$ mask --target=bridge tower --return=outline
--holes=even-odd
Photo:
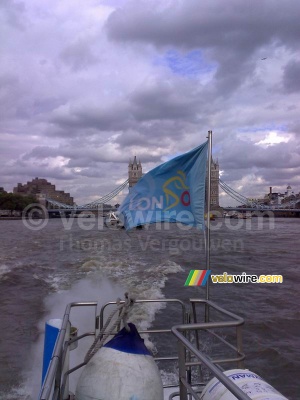
[[[212,160],[211,167],[211,205],[214,209],[215,208],[219,207],[219,165],[218,161],[214,162],[216,161]]]
[[[142,166],[140,161],[140,159],[138,163],[135,155],[133,162],[132,163],[130,159],[129,162],[128,168],[129,188],[129,192],[131,189],[138,181],[142,176]]]

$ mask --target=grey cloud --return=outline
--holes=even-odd
[[[65,99],[63,99],[52,97],[45,97],[43,98],[39,97],[41,98],[36,98],[33,103],[33,108],[32,112],[35,114],[46,113],[50,112],[54,110],[65,103]]]
[[[241,180],[245,175],[245,171],[237,170],[231,170],[224,174],[221,179],[240,194],[247,197],[262,197],[269,192],[269,187],[272,186],[274,192],[278,192],[282,193],[286,191],[287,184],[291,186],[298,194],[300,182],[299,178],[300,170],[299,168],[294,170],[295,175],[292,178],[290,170],[283,170],[279,168],[269,169],[262,169],[250,170],[249,168],[249,175],[246,183],[242,184]]]
[[[0,76],[0,89],[2,93],[5,90],[9,90],[13,87],[17,85],[18,85],[19,81],[18,77],[14,75],[11,73],[7,73]]]
[[[121,147],[123,148],[133,146],[140,146],[142,147],[149,143],[148,142],[147,137],[139,132],[132,130],[128,130],[130,131],[124,132],[116,139],[116,143]]]
[[[208,103],[210,96],[206,96],[205,91],[189,82],[176,80],[165,83],[156,81],[148,85],[143,86],[135,91],[125,100],[102,106],[86,105],[84,107],[74,106],[59,108],[53,112],[50,120],[59,128],[49,130],[48,136],[74,137],[81,135],[89,136],[98,131],[105,132],[109,131],[121,133],[121,138],[116,140],[117,143],[130,145],[133,131],[140,132],[135,134],[135,139],[142,144],[142,140],[146,141],[166,133],[175,136],[181,135],[186,128],[186,124],[196,124],[208,115],[208,109],[212,114],[214,106]]]
[[[26,179],[32,179],[32,177],[44,177],[62,180],[71,180],[75,177],[71,172],[63,168],[59,167],[52,167],[45,163],[35,163],[35,164],[23,162],[19,160],[13,165],[2,168],[2,172],[3,176],[8,175],[18,177],[16,180],[19,179],[18,182],[22,182]]]
[[[154,157],[147,154],[143,149],[151,150],[159,148],[167,148],[173,140],[181,141],[184,137],[199,133],[199,126],[195,123],[190,123],[186,121],[174,120],[168,119],[170,120],[158,120],[147,123],[142,123],[138,125],[137,130],[132,130],[124,131],[115,139],[115,143],[119,145],[123,149],[129,149],[133,146],[139,148],[139,152],[142,152],[145,157],[146,155],[146,161],[159,161],[161,157]]]
[[[144,148],[152,149],[166,145],[170,140],[170,134],[174,133],[174,136],[180,135],[180,131],[178,129],[174,130],[174,123],[163,122],[159,123],[154,123],[148,124],[141,124],[138,131],[132,130],[124,131],[115,139],[115,143],[122,149],[129,151],[131,147],[139,148],[139,151],[144,152]],[[154,160],[152,157],[151,159],[153,162]],[[147,161],[151,160],[147,158]],[[173,130],[171,127],[172,124]]]
[[[17,99],[16,93],[11,96],[11,101],[15,101],[15,117],[18,118],[28,120],[34,117],[40,117],[43,113],[48,120],[48,113],[50,113],[58,107],[64,104],[65,100],[53,97],[45,97],[41,96],[38,98],[34,98],[34,96],[29,96],[25,93],[21,98]]]
[[[252,197],[262,196],[269,191],[269,186],[273,186],[275,190],[282,191],[289,183],[294,185],[299,188],[300,184],[300,158],[299,149],[294,139],[287,143],[281,143],[265,148],[256,145],[252,142],[233,138],[232,142],[223,143],[221,149],[217,154],[220,165],[220,169],[224,171],[221,179],[245,196]],[[240,188],[242,180],[247,174],[247,184]]]
[[[65,103],[65,96],[56,97],[47,95],[47,93],[31,93],[26,85],[26,79],[23,79],[17,75],[12,73],[8,73],[0,75],[0,99],[1,123],[7,120],[14,120],[18,119],[30,121],[39,114],[48,113],[54,110],[59,106]]]
[[[231,142],[223,143],[222,149],[218,154],[222,169],[228,169],[232,170],[237,169],[244,169],[249,170],[252,168],[273,169],[274,165],[278,168],[297,168],[300,164],[300,156],[296,151],[296,144],[293,142],[275,144],[266,148],[259,145],[256,145],[252,142],[241,140],[237,138]]]
[[[10,118],[18,115],[18,110],[23,101],[25,96],[25,92],[17,75],[9,72],[2,74],[0,78],[0,94],[1,102],[0,102],[1,120],[2,124],[7,117]]]
[[[284,68],[283,80],[283,84],[284,90],[288,93],[299,92],[300,90],[300,61],[291,60]]]
[[[297,120],[291,121],[290,121],[288,125],[289,126],[289,130],[295,134],[295,136],[300,135],[300,120],[298,119]],[[296,107],[293,109],[297,110],[298,106],[294,106]],[[299,148],[300,144],[298,144],[298,150]]]
[[[98,166],[98,163],[121,162],[128,162],[128,156],[117,153],[114,155],[109,153],[103,145],[103,143],[100,138],[98,141],[94,141],[93,143],[83,142],[79,140],[75,140],[71,143],[70,143],[56,147],[46,146],[37,146],[25,154],[20,158],[20,162],[37,162],[41,164],[45,159],[52,158],[62,157],[68,160],[69,159],[68,163],[65,167],[71,168],[80,167],[91,167]]]
[[[35,175],[58,181],[78,197],[96,195],[111,191],[116,182],[126,178],[128,159],[135,155],[142,160],[144,172],[162,162],[166,156],[186,151],[204,141],[208,128],[214,131],[213,149],[224,173],[224,180],[236,186],[243,185],[250,193],[267,191],[266,186],[285,185],[285,180],[300,188],[299,168],[300,162],[298,101],[299,89],[299,65],[297,53],[299,47],[300,27],[298,21],[300,1],[255,0],[242,2],[238,0],[190,1],[112,0],[115,5],[121,3],[122,9],[111,14],[105,28],[109,40],[101,30],[108,11],[92,1],[84,3],[83,13],[79,12],[68,1],[63,11],[45,3],[26,8],[13,0],[3,0],[0,5],[5,13],[4,29],[8,32],[0,67],[1,115],[1,183],[10,191],[17,181],[31,180]],[[253,145],[273,131],[295,136],[290,142],[265,148]],[[29,20],[33,29],[17,30],[18,20],[27,28]],[[193,74],[183,74],[192,65]],[[8,23],[8,8],[11,17]],[[65,160],[64,166],[59,157]]]
[[[264,0],[248,2],[242,2],[235,0],[225,3],[221,0],[213,1],[202,1],[192,0],[188,2],[181,0],[174,6],[173,2],[162,11],[151,2],[140,1],[130,4],[126,7],[115,11],[107,21],[107,30],[109,35],[113,40],[150,42],[158,46],[181,46],[186,49],[217,47],[226,53],[230,49],[239,49],[241,54],[246,57],[258,47],[274,40],[278,40],[284,43],[288,42],[291,46],[298,45],[300,30],[298,19],[300,8],[299,2],[294,0],[287,0],[283,3],[270,0]]]
[[[274,187],[279,186],[295,185],[298,189],[299,192],[299,189],[299,188],[300,167],[290,169],[289,168],[285,169],[279,168],[274,169],[273,171],[269,169],[265,170],[262,170],[262,174],[265,178],[271,185],[274,184]]]
[[[87,106],[78,108],[76,107],[71,107],[70,110],[56,110],[49,119],[63,129],[65,135],[69,131],[72,136],[74,132],[71,129],[86,129],[90,128],[98,130],[98,131],[117,130],[126,128],[126,122],[128,119],[126,111],[127,109],[117,104],[110,108],[104,108],[99,105],[98,109],[93,106],[87,107]]]
[[[58,147],[42,146],[38,146],[33,149],[21,157],[21,161],[38,160],[41,164],[44,159],[50,158],[63,157],[67,159],[70,159],[67,166],[70,167],[83,167],[92,166],[98,161],[102,161],[101,152],[95,148],[91,148],[84,144],[78,142],[78,147],[74,146],[62,146]]]
[[[60,155],[61,155],[59,149],[57,148],[52,147],[48,146],[38,146],[34,148],[30,151],[31,152],[25,154],[22,156],[22,160],[29,160],[33,158],[39,159],[43,159],[49,157],[56,157]]]
[[[141,90],[133,95],[131,98],[132,112],[134,116],[137,120],[154,120],[158,119],[162,120],[167,119],[188,119],[194,117],[197,109],[197,105],[195,99],[195,93],[188,91],[187,85],[182,85],[178,84],[177,88],[168,86],[161,83],[156,85],[155,85],[147,90]]]
[[[106,182],[111,178],[112,174],[111,171],[112,165],[100,164],[98,166],[92,167],[90,164],[88,168],[86,168],[81,171],[73,171],[74,175],[85,176],[83,177],[94,178],[101,178],[101,181],[108,186],[110,185]],[[120,176],[117,177],[120,178]]]
[[[228,94],[243,83],[246,77],[252,76],[256,64],[260,59],[262,51],[275,43],[294,49],[299,47],[300,28],[298,17],[300,10],[300,3],[294,0],[287,0],[283,2],[276,2],[269,0],[246,2],[235,0],[226,3],[222,0],[200,2],[196,0],[185,1],[181,0],[175,4],[171,3],[162,11],[153,2],[132,2],[121,10],[116,10],[109,18],[106,27],[109,37],[113,40],[146,43],[150,43],[161,49],[166,48],[180,48],[184,51],[196,49],[201,49],[206,52],[206,57],[217,61],[219,65],[215,78],[215,83],[220,94]],[[262,54],[266,57],[270,54]]]
[[[218,57],[220,65],[214,77],[217,91],[216,95],[221,95],[226,97],[236,88],[240,87],[245,81],[245,77],[252,77],[254,72],[255,64],[254,60],[245,60],[247,59],[242,60],[238,54],[233,57],[232,53],[230,56],[220,53]],[[239,58],[237,61],[236,58]]]
[[[98,58],[94,55],[89,45],[86,41],[78,41],[70,45],[63,50],[60,54],[60,59],[68,66],[74,71],[78,71],[90,67],[90,66],[99,62]]]
[[[0,5],[0,22],[2,18],[2,20],[10,25],[15,28],[21,30],[23,30],[25,25],[24,23],[25,15],[24,17],[25,11],[25,4],[22,2],[17,1],[13,0],[1,0]]]

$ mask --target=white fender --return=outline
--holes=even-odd
[[[234,369],[223,372],[230,379],[245,393],[253,400],[289,400],[282,395],[258,375],[248,370],[240,369]],[[213,378],[205,387],[202,393],[201,400],[235,400],[236,398],[217,378]]]
[[[96,353],[84,368],[77,385],[75,400],[163,400],[163,388],[160,374],[156,364],[136,330],[134,324],[129,324],[131,329],[131,333],[124,332],[124,329],[117,334],[114,338]],[[121,344],[125,341],[125,347]]]

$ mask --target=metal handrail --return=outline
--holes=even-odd
[[[192,393],[195,399],[200,400],[200,398],[197,393],[193,390],[192,386],[187,382],[186,377],[185,358],[185,354],[186,348],[207,367],[213,374],[230,392],[236,396],[238,400],[251,400],[251,398],[247,395],[226,376],[210,359],[192,345],[181,332],[198,329],[207,329],[202,325],[210,325],[211,328],[222,327],[222,323],[204,323],[202,324],[179,325],[172,328],[172,332],[178,339],[178,343],[179,347],[178,351],[179,355],[180,391],[180,400],[187,400],[187,392]]]
[[[243,319],[230,312],[225,310],[214,303],[203,299],[190,299],[194,314],[194,320],[196,320],[196,312],[195,305],[201,304],[208,308],[212,308],[224,315],[231,320],[216,322],[189,323],[188,315],[185,304],[181,300],[175,299],[161,299],[159,300],[136,300],[136,303],[153,303],[158,302],[168,303],[175,302],[179,304],[181,308],[182,318],[182,324],[171,328],[142,330],[138,333],[167,333],[174,334],[179,341],[179,355],[153,358],[157,361],[178,361],[179,369],[179,377],[180,399],[187,400],[187,392],[194,393],[188,374],[193,366],[205,365],[221,382],[226,381],[225,387],[229,388],[234,387],[234,394],[238,393],[237,398],[240,400],[249,400],[249,396],[239,397],[241,391],[228,379],[214,363],[235,362],[241,362],[245,357],[242,352],[241,339],[241,333],[240,329],[244,322]],[[58,400],[62,399],[67,377],[73,372],[84,365],[86,363],[81,363],[63,373],[63,369],[64,359],[70,345],[75,342],[87,336],[96,336],[99,327],[95,325],[95,331],[91,332],[85,333],[69,341],[67,333],[70,322],[69,318],[72,307],[88,306],[97,307],[98,302],[77,302],[68,304],[63,319],[62,326],[57,339],[50,365],[47,372],[40,394],[39,400]],[[200,351],[199,341],[197,335],[200,330],[205,331],[211,334],[237,353],[237,358],[226,358],[215,360],[209,358]],[[236,347],[231,344],[211,330],[219,328],[227,328],[229,327],[236,328],[237,332],[237,345]],[[100,330],[104,325],[104,312],[107,306],[118,304],[115,302],[109,302],[101,308],[99,317],[95,311],[95,322],[100,321]],[[187,337],[192,330],[196,333],[197,350]],[[193,357],[194,359],[186,358],[187,350]],[[174,385],[166,385],[163,387],[177,387]],[[202,382],[198,385],[204,386],[206,384]],[[194,388],[198,384],[193,384]]]
[[[152,303],[178,303],[181,307],[181,315],[182,323],[187,323],[187,313],[185,304],[181,300],[172,298],[173,299],[149,299],[135,300],[135,304]],[[171,333],[171,327],[166,329],[155,329],[139,330],[139,334],[154,334]],[[118,304],[114,300],[103,305],[100,311],[99,317],[100,321],[100,331],[104,325],[104,315],[105,309],[109,306]],[[174,361],[178,360],[178,356],[170,356],[166,357],[154,357],[154,361]],[[124,303],[124,301],[120,301],[120,305]],[[113,335],[118,331],[110,333]]]
[[[215,363],[219,363],[238,362],[238,368],[244,368],[243,361],[246,358],[242,351],[242,333],[241,328],[244,323],[244,319],[233,313],[224,309],[210,300],[198,299],[190,299],[192,307],[193,315],[194,322],[197,323],[196,304],[201,304],[205,306],[205,315],[208,314],[207,309],[211,308],[223,315],[232,319],[234,321],[227,321],[221,322],[222,326],[215,326],[212,328],[217,328],[236,327],[236,347],[231,344],[215,332],[209,329],[209,326],[207,322],[205,324],[205,328],[200,328],[206,331],[213,336],[223,343],[228,347],[237,352],[238,357],[229,359],[217,360],[211,360]],[[199,343],[199,339],[198,330],[195,330],[196,341],[197,349],[200,350]]]
[[[182,321],[184,322],[186,319],[186,307],[184,303],[181,300],[177,299],[146,299],[138,300],[139,299],[135,300],[135,304],[150,303],[170,303],[174,302],[180,304],[182,309]],[[117,303],[116,301],[112,301],[103,305],[100,311],[100,316],[99,314],[100,320],[100,330],[103,328],[104,324],[104,312],[107,307],[111,305],[116,305]],[[148,330],[143,332],[139,331],[141,333],[150,333],[150,330]],[[152,330],[151,333],[157,332],[162,330]],[[120,300],[119,304],[123,304],[125,302]],[[171,332],[171,328],[164,331]]]
[[[62,369],[62,361],[63,349],[66,339],[66,334],[69,322],[69,317],[71,310],[71,308],[75,307],[88,306],[92,306],[97,307],[98,303],[96,302],[74,302],[68,304],[66,308],[64,316],[62,321],[62,325],[57,338],[52,357],[50,364],[43,383],[39,397],[39,400],[49,400],[53,389],[56,394],[52,399],[57,399],[60,394],[60,390],[61,378],[60,372]]]
[[[216,364],[228,362],[240,362],[246,357],[242,352],[242,345],[241,328],[244,323],[244,319],[231,312],[224,309],[211,301],[202,299],[190,299],[193,312],[194,321],[197,321],[195,304],[201,304],[205,306],[205,310],[212,308],[223,315],[232,319],[231,321],[207,322],[178,325],[172,328],[172,333],[177,337],[178,341],[179,373],[179,378],[180,400],[187,400],[188,393],[196,399],[200,399],[197,392],[193,388],[191,384],[187,381],[186,376],[187,367],[204,364],[210,372],[227,388],[240,400],[250,400],[250,398],[228,378]],[[237,352],[237,357],[217,360],[213,360],[200,351],[198,331],[204,331],[214,336],[227,346]],[[231,344],[211,330],[219,328],[227,328],[229,327],[236,328],[237,342],[236,347]],[[195,331],[197,349],[187,338],[186,333],[190,331]],[[191,352],[198,361],[196,362],[186,362],[186,351]]]

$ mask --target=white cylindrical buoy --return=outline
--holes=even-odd
[[[109,342],[96,353],[84,368],[77,385],[75,400],[163,400],[163,388],[160,374],[156,364],[133,324],[129,324],[130,328],[130,333],[124,328]]]
[[[253,400],[289,400],[281,394],[269,384],[256,374],[248,370],[242,369],[234,369],[223,372],[230,379],[245,393]],[[205,387],[201,396],[201,400],[236,400],[236,398],[217,378],[213,378]]]

